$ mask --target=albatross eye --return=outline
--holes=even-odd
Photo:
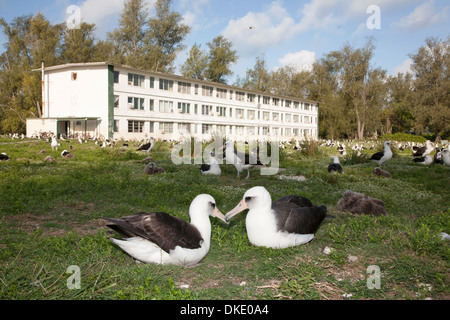
[[[210,202],[210,206],[211,205],[214,210],[216,205],[215,204],[215,203]]]
[[[245,197],[245,202],[250,202],[248,201],[252,200],[253,197]]]

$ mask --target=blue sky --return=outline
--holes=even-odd
[[[188,24],[193,28],[185,42],[187,49],[180,54],[176,62],[178,68],[186,59],[188,49],[195,43],[201,44],[203,48],[207,48],[206,43],[221,34],[232,42],[240,57],[239,61],[233,66],[234,76],[227,82],[232,83],[236,75],[244,76],[247,69],[253,67],[256,56],[264,54],[271,70],[287,64],[302,68],[309,68],[312,62],[330,51],[340,49],[347,43],[358,47],[363,46],[368,36],[373,36],[376,48],[373,64],[387,70],[389,74],[408,71],[410,62],[408,54],[416,52],[428,36],[436,36],[444,40],[450,33],[450,1],[445,0],[279,0],[174,0],[173,9],[181,13]],[[51,23],[65,22],[68,16],[67,9],[70,5],[80,6],[82,20],[97,25],[96,36],[103,39],[108,31],[112,31],[116,26],[124,0],[0,0],[0,16],[11,22],[14,17],[42,12]],[[372,20],[374,11],[367,8],[374,5],[378,7],[380,20]],[[370,29],[366,26],[368,18],[372,22],[380,21],[380,28]],[[155,0],[146,0],[150,9]],[[5,37],[1,34],[0,43],[3,47]]]

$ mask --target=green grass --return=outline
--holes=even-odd
[[[448,299],[450,249],[448,241],[443,241],[437,236],[441,232],[450,232],[449,168],[438,165],[424,166],[413,163],[408,152],[400,153],[383,167],[392,174],[390,179],[373,175],[374,162],[349,157],[342,175],[330,174],[325,170],[335,150],[323,148],[312,155],[283,149],[281,164],[283,175],[305,175],[307,181],[282,180],[273,176],[260,176],[258,169],[252,169],[249,180],[237,179],[234,167],[223,165],[221,177],[202,176],[198,166],[173,164],[170,159],[170,145],[159,142],[152,155],[156,163],[166,169],[165,175],[148,177],[143,173],[145,153],[135,152],[136,146],[103,149],[91,143],[81,145],[74,143],[74,159],[63,159],[60,155],[65,141],[58,151],[52,152],[49,144],[41,141],[0,139],[0,152],[6,152],[12,160],[0,164],[0,299],[342,299],[345,293],[352,294],[352,299]],[[316,204],[324,204],[335,218],[325,220],[311,243],[297,247],[280,250],[255,247],[249,243],[245,230],[245,214],[235,217],[228,226],[212,218],[212,245],[209,253],[197,267],[188,268],[139,264],[107,239],[115,234],[106,228],[102,217],[118,217],[142,211],[164,211],[187,220],[190,202],[200,193],[209,193],[215,198],[220,210],[225,213],[236,205],[247,189],[258,185],[266,186],[274,199],[289,194],[299,194],[309,198]],[[337,211],[337,203],[347,189],[384,200],[389,215],[380,217],[357,216]],[[375,264],[381,269],[381,289],[367,289],[367,268]],[[81,288],[71,290],[66,286],[71,274],[66,272],[71,265],[79,266],[81,274]],[[42,160],[48,155],[55,157],[57,163],[47,163]],[[322,252],[327,246],[333,249],[329,255]],[[349,256],[357,257],[351,262]]]

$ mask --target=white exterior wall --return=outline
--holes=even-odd
[[[102,118],[99,122],[99,133],[106,137],[108,136],[108,71],[107,66],[98,66],[94,67],[77,67],[61,70],[49,71],[46,83],[47,87],[47,97],[45,118],[82,118],[86,117],[93,118]],[[76,73],[76,80],[72,80],[72,73]],[[82,128],[77,128],[81,131],[84,130],[84,124]]]

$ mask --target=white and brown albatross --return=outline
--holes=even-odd
[[[114,224],[106,225],[126,238],[122,240],[110,238],[110,240],[135,259],[145,263],[153,263],[163,265],[171,264],[185,266],[192,266],[197,264],[206,256],[210,249],[211,227],[209,216],[217,217],[226,223],[226,219],[216,206],[214,198],[206,194],[200,194],[192,202],[190,206],[189,212],[191,223],[163,212],[141,213],[118,219],[112,218],[103,218]]]
[[[306,198],[300,196],[292,195],[283,197],[272,203],[270,193],[263,187],[260,186],[249,189],[237,206],[226,214],[226,219],[229,220],[234,216],[248,208],[249,210],[246,217],[246,227],[248,239],[253,245],[279,249],[295,246],[310,242],[313,238],[321,223],[325,219],[327,210],[326,206],[315,206]]]
[[[228,164],[233,164],[237,171],[237,178],[240,174],[245,168],[247,171],[247,175],[245,179],[249,178],[250,173],[249,169],[255,165],[260,166],[265,166],[261,162],[258,157],[251,154],[245,153],[240,152],[235,149],[233,141],[226,141],[224,145],[220,148],[222,149],[225,148],[225,157]]]
[[[390,147],[390,143],[389,141],[385,141],[384,144],[384,150],[376,153],[371,156],[370,160],[374,160],[375,161],[381,166],[388,161],[392,159],[393,154],[391,149]]]

